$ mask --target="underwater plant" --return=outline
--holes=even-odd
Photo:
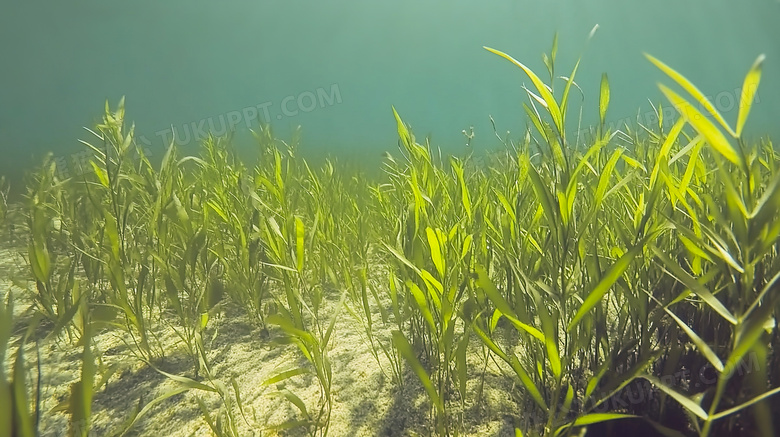
[[[768,336],[776,327],[775,316],[780,297],[775,284],[780,278],[780,272],[767,271],[765,263],[774,266],[775,246],[780,239],[780,226],[775,219],[780,211],[780,175],[775,170],[776,152],[771,148],[747,147],[742,134],[760,81],[764,55],[759,56],[745,76],[735,130],[731,127],[703,94],[686,78],[654,57],[647,55],[648,59],[687,92],[707,110],[720,127],[705,117],[687,100],[664,85],[658,86],[680,115],[680,120],[692,126],[698,135],[690,144],[706,143],[717,152],[711,155],[716,164],[719,185],[722,186],[724,201],[718,202],[704,192],[700,200],[691,195],[692,205],[687,202],[690,192],[685,174],[678,184],[674,175],[664,177],[672,204],[676,201],[686,209],[689,223],[669,217],[670,224],[692,256],[692,272],[686,272],[679,262],[672,259],[661,248],[653,246],[652,251],[669,273],[686,286],[686,290],[663,309],[679,325],[699,352],[717,372],[717,383],[714,389],[689,397],[679,394],[651,377],[645,376],[690,412],[693,425],[699,436],[709,436],[717,422],[755,404],[756,431],[766,435],[772,434],[771,416],[764,400],[780,392],[780,388],[767,389],[768,359]],[[717,319],[701,320],[691,327],[667,307],[691,295],[697,295],[705,305],[699,311],[711,311],[718,315]],[[759,357],[757,371],[749,378],[734,378],[737,366],[749,354]],[[706,276],[718,291],[719,297],[694,277],[698,273]],[[724,425],[717,433],[735,432],[727,421],[721,421]],[[705,260],[710,265],[708,270],[701,266]],[[692,154],[702,150],[693,145]],[[721,128],[730,135],[731,141],[722,133]]]
[[[663,121],[663,104],[654,105],[658,125],[616,128],[606,124],[612,92],[607,74],[600,76],[597,127],[575,138],[572,117],[582,118],[585,102],[575,109],[579,58],[568,76],[557,76],[558,37],[543,58],[549,81],[506,53],[485,48],[518,67],[529,82],[523,109],[530,122],[518,140],[497,135],[506,148],[482,162],[471,151],[450,157],[427,140],[419,142],[393,106],[392,111],[399,142],[397,158],[387,153],[381,175],[375,180],[330,159],[317,166],[300,157],[298,131],[289,143],[275,138],[268,125],[253,131],[259,155],[256,166],[243,165],[232,148],[232,137],[206,136],[198,156],[183,156],[173,140],[159,163],[152,164],[125,125],[124,101],[106,111],[85,145],[94,153],[87,169],[74,178],[59,179],[54,161],[47,159],[29,182],[24,203],[27,243],[25,255],[31,310],[16,318],[10,291],[0,308],[0,435],[36,435],[45,416],[66,412],[71,435],[105,432],[116,436],[138,432],[158,410],[187,397],[208,433],[233,437],[251,432],[321,436],[333,434],[332,418],[344,419],[342,355],[331,353],[351,333],[349,358],[360,352],[377,367],[377,384],[392,381],[384,391],[423,411],[405,423],[406,431],[448,436],[481,433],[489,420],[518,435],[564,436],[593,432],[627,433],[632,425],[667,436],[774,435],[780,373],[776,319],[780,305],[780,221],[780,157],[769,140],[748,141],[744,129],[762,73],[763,57],[759,57],[746,75],[736,124],[731,125],[687,78],[650,55],[647,59],[691,97],[684,97],[663,84],[659,88],[680,117]],[[242,386],[224,358],[226,322],[248,325],[255,347],[277,348],[284,367],[267,368],[256,388]],[[63,398],[51,410],[42,409],[40,359],[36,389],[28,388],[33,362],[26,357],[41,342],[55,342],[76,357],[77,373]],[[125,376],[118,368],[146,369],[169,384],[109,424],[94,422],[99,391]],[[279,416],[258,419],[254,406],[273,402]],[[112,347],[113,360],[103,355],[104,334],[126,348]],[[690,372],[702,369],[713,383],[701,387]],[[7,208],[0,182],[0,220]],[[181,368],[166,367],[183,356]]]
[[[14,298],[12,294],[8,293],[0,304],[0,434],[5,435],[14,435],[29,437],[36,435],[37,423],[39,412],[37,408],[31,410],[29,395],[25,380],[26,366],[23,347],[25,342],[21,341],[11,370],[9,374],[10,380],[6,376],[5,361],[6,355],[11,349]],[[40,393],[36,391],[35,405],[38,405],[37,397]]]
[[[4,176],[0,176],[0,223],[5,223],[8,216],[8,199],[10,190],[10,186],[8,182]]]

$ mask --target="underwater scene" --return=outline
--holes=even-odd
[[[230,1],[32,2],[4,5],[0,18],[0,259],[0,437],[79,436],[775,436],[780,433],[780,155],[775,144],[780,133],[780,0],[661,0],[653,2],[531,0],[391,2],[234,0]]]

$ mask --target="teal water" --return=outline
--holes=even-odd
[[[483,150],[501,147],[487,118],[492,115],[500,132],[520,137],[526,123],[522,111],[524,77],[519,69],[482,49],[483,44],[505,51],[542,75],[541,53],[549,50],[554,32],[561,33],[557,73],[567,75],[580,53],[585,56],[576,80],[585,92],[584,121],[595,122],[600,73],[608,72],[613,94],[608,120],[618,124],[639,114],[647,120],[648,98],[656,102],[662,99],[655,82],[665,79],[641,54],[647,51],[680,71],[711,96],[729,121],[736,120],[735,90],[758,54],[766,54],[764,77],[748,127],[750,134],[780,135],[780,1],[768,0],[663,0],[647,2],[618,0],[568,1],[559,0],[429,1],[267,1],[141,0],[130,2],[85,0],[64,2],[4,2],[0,15],[0,173],[16,180],[49,150],[63,162],[72,162],[84,148],[76,140],[90,137],[80,126],[91,126],[100,116],[106,98],[113,104],[125,94],[128,114],[153,155],[161,156],[172,126],[185,153],[196,153],[197,138],[210,127],[219,133],[232,126],[241,145],[259,118],[268,120],[282,139],[297,125],[303,126],[302,154],[314,157],[330,154],[365,163],[378,162],[382,151],[396,149],[395,125],[390,108],[393,104],[420,137],[430,135],[435,146],[456,153],[464,149],[463,129],[475,128],[474,148]],[[587,35],[597,23],[600,28],[586,48]]]

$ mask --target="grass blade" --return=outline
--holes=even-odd
[[[736,324],[737,320],[729,310],[705,287],[689,274],[682,269],[680,265],[653,244],[650,248],[675,278],[697,295],[724,318],[732,324]]]
[[[557,128],[559,133],[563,134],[562,129],[562,120],[561,111],[554,97],[547,87],[534,72],[524,65],[507,54],[503,52],[487,47],[482,46],[487,50],[508,60],[522,69],[531,80],[535,86],[538,92],[547,104],[547,108]]]
[[[296,267],[299,273],[303,271],[304,255],[304,225],[301,219],[296,216],[295,219],[296,245]]]
[[[580,308],[568,326],[567,331],[571,331],[584,316],[594,307],[598,304],[606,293],[612,286],[622,275],[630,265],[633,260],[642,251],[642,245],[637,245],[630,249],[613,264],[589,294]]]
[[[732,408],[723,411],[712,416],[711,419],[713,421],[726,417],[735,413],[754,404],[774,395],[780,393],[780,387],[777,387],[762,394],[744,403]]]
[[[280,373],[264,381],[260,386],[268,386],[282,381],[301,374],[309,373],[309,369],[302,367],[289,370]]]
[[[737,138],[741,137],[743,128],[748,116],[756,93],[760,82],[762,72],[762,68],[765,55],[761,54],[755,61],[745,78],[742,89],[735,135]]]
[[[640,376],[656,386],[662,391],[680,403],[684,408],[703,420],[708,420],[708,415],[706,412],[698,403],[664,384],[656,377],[648,375]]]
[[[445,270],[445,262],[443,258],[439,241],[435,231],[431,228],[427,226],[426,231],[427,239],[429,244],[431,255],[432,260],[439,274],[439,278],[444,278]]]
[[[585,426],[597,423],[614,420],[630,418],[637,418],[641,416],[631,415],[633,414],[611,413],[594,413],[588,414],[579,417],[570,423],[560,427],[555,431],[554,436],[557,436],[570,427],[574,427]]]
[[[743,161],[742,157],[717,127],[700,113],[694,106],[670,89],[664,86],[659,84],[659,88],[683,118],[696,129],[698,133],[702,135],[712,147],[732,163],[741,165]]]
[[[600,122],[602,126],[605,124],[607,110],[609,105],[610,99],[610,91],[608,77],[606,73],[603,73],[601,81],[600,89],[599,110]]]
[[[427,373],[413,351],[410,345],[404,336],[400,331],[394,330],[392,333],[393,343],[407,361],[423,385],[430,398],[432,403],[440,415],[443,411],[443,404]]]
[[[723,372],[724,368],[723,364],[717,355],[704,340],[683,321],[672,312],[668,308],[664,307],[665,312],[670,315],[689,337],[699,350],[713,366],[718,372]]]
[[[684,89],[714,117],[733,137],[737,135],[728,125],[721,115],[699,89],[678,72],[649,54],[644,54],[647,59],[671,78]],[[703,116],[699,113],[699,119],[703,119]],[[677,103],[671,102],[678,108]]]

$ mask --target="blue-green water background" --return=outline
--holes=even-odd
[[[302,154],[313,157],[329,154],[370,165],[378,162],[382,151],[397,148],[395,125],[390,108],[393,104],[420,137],[430,135],[434,145],[457,154],[465,147],[464,129],[474,126],[476,150],[500,148],[487,116],[493,115],[499,131],[519,136],[526,125],[521,106],[525,98],[521,85],[529,82],[519,69],[482,48],[483,44],[506,51],[542,75],[545,71],[540,54],[549,50],[554,32],[559,32],[558,74],[567,75],[580,53],[585,55],[577,79],[585,94],[584,122],[595,122],[601,72],[608,72],[613,95],[608,120],[615,122],[649,112],[648,98],[656,102],[662,98],[655,83],[666,78],[641,55],[647,51],[681,71],[707,94],[717,98],[727,120],[736,120],[735,91],[758,54],[767,54],[763,80],[748,128],[751,134],[780,135],[780,3],[776,0],[668,0],[642,1],[612,0],[572,1],[488,0],[304,1],[212,1],[196,0],[78,1],[1,1],[0,23],[0,172],[15,181],[49,150],[68,166],[84,147],[77,140],[90,138],[82,128],[98,121],[106,99],[114,105],[123,94],[127,100],[127,118],[135,122],[152,155],[160,156],[171,125],[178,132],[184,153],[198,153],[192,124],[219,129],[242,114],[236,127],[238,144],[249,144],[245,114],[265,108],[276,134],[285,139],[296,125],[303,126]],[[596,23],[601,27],[586,47],[587,36]]]

